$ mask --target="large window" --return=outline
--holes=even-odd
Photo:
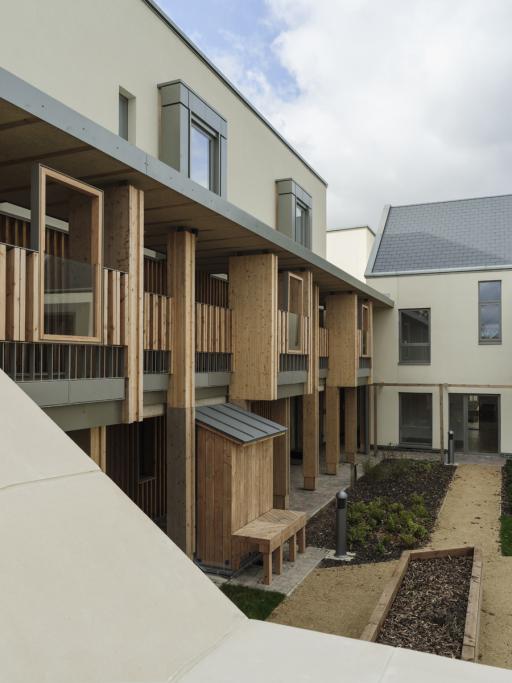
[[[429,364],[431,359],[430,330],[430,309],[425,308],[421,309],[407,309],[399,311],[399,359],[400,363],[409,364]]]
[[[482,344],[500,344],[502,339],[501,322],[501,281],[481,281],[479,284],[479,342]]]
[[[42,261],[41,274],[41,318],[42,322],[41,339],[62,340],[100,341],[101,333],[100,326],[102,243],[103,193],[98,189],[43,166],[38,166],[34,178],[34,193],[35,205],[32,210],[34,228],[38,234]],[[47,216],[50,205],[52,214],[59,220],[59,229],[48,226]]]
[[[399,437],[401,445],[412,446],[432,447],[432,393],[399,393],[399,399],[400,403],[399,410]]]
[[[214,136],[210,134],[207,130],[198,124],[193,122],[191,126],[190,150],[190,178],[207,189],[214,190],[215,188],[216,145]]]

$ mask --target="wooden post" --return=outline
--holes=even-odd
[[[311,393],[303,396],[302,424],[303,430],[303,471],[304,489],[309,490],[315,490],[316,482],[319,472],[319,395],[318,391],[319,357],[319,287],[314,285],[310,318],[312,329],[312,347],[310,357]]]
[[[345,449],[346,461],[352,464],[356,464],[357,442],[357,387],[344,387],[344,405]]]
[[[274,439],[273,444],[273,504],[274,508],[283,509],[288,509],[289,505],[290,479],[290,436],[289,432],[290,422],[290,398],[285,398],[273,402],[271,408],[271,419],[278,423],[288,428],[286,433]]]
[[[144,193],[132,186],[119,186],[106,189],[105,195],[104,266],[128,273],[127,289],[124,293],[128,320],[124,322],[126,348],[124,369],[127,382],[126,396],[123,407],[123,421],[128,423],[143,420],[143,333],[144,329],[143,310],[143,287],[144,209]],[[104,296],[108,295],[108,279],[106,277],[107,289]],[[109,321],[104,321],[107,332]]]
[[[373,397],[373,441],[374,457],[377,458],[378,452],[378,414],[377,410],[378,402],[377,385],[372,385]]]
[[[340,401],[339,388],[326,386],[325,391],[326,415],[325,427],[326,445],[326,468],[327,474],[334,475],[338,474],[338,469],[340,450]]]
[[[103,472],[106,472],[106,426],[99,426],[90,429],[90,456]]]
[[[193,555],[195,548],[195,305],[195,260],[196,238],[195,233],[185,230],[177,230],[169,234],[167,246],[168,281],[174,299],[173,350],[175,372],[168,393],[167,424],[167,533],[178,546],[189,556]]]
[[[442,464],[444,461],[444,388],[443,384],[439,384],[439,409],[440,431],[440,460]]]

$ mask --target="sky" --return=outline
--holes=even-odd
[[[361,225],[377,227],[385,204],[396,205],[512,193],[512,148],[512,2],[508,0],[185,0],[158,0],[165,11],[328,182],[328,228]]]

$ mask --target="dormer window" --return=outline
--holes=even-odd
[[[285,179],[276,181],[276,186],[278,198],[277,211],[277,229],[285,234],[298,243],[308,248],[311,248],[312,238],[312,197],[292,179]]]
[[[190,179],[209,190],[224,197],[226,196],[227,162],[227,121],[180,80],[159,85],[161,100],[161,125],[160,158],[175,169],[187,175]]]

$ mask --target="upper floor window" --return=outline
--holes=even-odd
[[[227,186],[227,121],[180,80],[159,85],[161,101],[161,119],[160,158],[178,171],[186,174],[194,181],[209,190],[225,197]]]
[[[399,362],[406,364],[429,364],[431,359],[430,326],[430,309],[424,308],[422,309],[405,309],[399,311]]]
[[[292,179],[283,179],[276,182],[278,198],[277,217],[277,229],[307,248],[311,248],[312,238],[312,197]]]
[[[133,143],[135,142],[135,97],[120,87],[119,93],[118,110],[119,121],[118,122],[118,135],[122,138]]]
[[[501,319],[501,281],[481,281],[479,284],[479,343],[484,344],[500,344],[502,340]]]

